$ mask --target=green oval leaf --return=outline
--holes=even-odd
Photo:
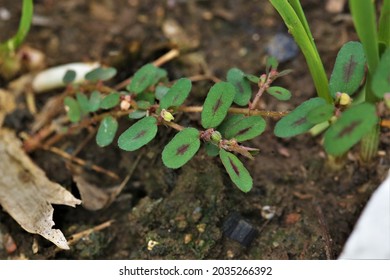
[[[310,111],[326,103],[324,99],[317,97],[318,98],[313,98],[306,101],[296,108],[286,116],[281,119],[276,125],[274,131],[275,135],[279,137],[285,138],[295,136],[306,132],[312,128],[313,124],[308,121],[307,116]]]
[[[169,91],[169,87],[158,85],[155,90],[155,97],[157,100],[161,100],[167,93]]]
[[[334,111],[335,109],[333,104],[325,104],[317,107],[310,111],[307,116],[307,120],[311,123],[315,125],[329,120],[334,114]]]
[[[149,103],[150,104],[154,104],[155,102],[155,96],[153,92],[143,92],[139,94],[138,94],[135,99],[137,102],[140,101],[145,101]]]
[[[272,56],[268,57],[267,56],[266,65],[266,74],[268,75],[271,70],[277,70],[278,64],[279,64],[276,58]]]
[[[85,75],[85,79],[92,82],[103,81],[109,80],[110,79],[116,75],[117,71],[116,69],[111,67],[107,68],[98,67],[100,68],[96,68],[89,72]]]
[[[253,182],[252,178],[247,170],[239,159],[233,154],[222,149],[220,149],[219,154],[221,160],[230,178],[233,182],[241,191],[245,192],[249,192],[253,186]]]
[[[106,116],[100,123],[96,137],[96,142],[98,146],[103,147],[107,146],[112,143],[113,140],[115,136],[116,132],[118,128],[118,123],[116,119],[114,117],[110,116]]]
[[[95,91],[92,92],[89,101],[89,112],[95,112],[99,109],[101,100],[102,100],[100,92],[95,90]]]
[[[63,83],[66,84],[70,84],[75,80],[76,76],[76,72],[73,70],[67,70],[63,78]]]
[[[103,109],[110,109],[118,105],[120,101],[120,93],[114,92],[113,92],[103,98],[100,103],[100,108]]]
[[[387,49],[383,54],[373,76],[372,81],[372,89],[375,95],[380,98],[383,98],[386,93],[390,93],[390,48],[387,48]]]
[[[217,156],[219,153],[219,149],[220,151],[219,147],[218,147],[210,142],[206,142],[205,145],[205,150],[207,155],[213,157]]]
[[[251,116],[240,119],[226,129],[225,134],[226,138],[229,139],[235,138],[239,142],[240,142],[255,138],[265,131],[266,123],[262,117],[258,116]]]
[[[156,135],[157,131],[157,120],[153,117],[145,117],[134,124],[123,133],[122,133],[118,139],[118,146],[122,149],[128,151],[133,151],[138,149],[150,142]]]
[[[227,81],[234,85],[236,91],[235,93],[234,102],[238,105],[243,106],[247,105],[251,97],[252,93],[251,87],[247,77],[244,72],[237,68],[233,68],[228,71],[227,76]]]
[[[347,109],[349,110],[344,111],[340,118],[327,130],[324,136],[324,146],[327,153],[336,156],[341,155],[351,148],[353,146],[360,141],[360,139],[368,133],[378,123],[378,119],[375,107],[373,104],[363,103]]]
[[[277,99],[283,101],[289,100],[291,97],[291,92],[288,90],[284,88],[276,86],[275,86],[267,89],[267,93],[271,95]]]
[[[144,110],[136,110],[134,111],[127,116],[131,119],[139,119],[144,117],[144,115],[145,117],[147,112]]]
[[[333,97],[335,97],[337,92],[348,93],[346,94],[352,95],[359,87],[364,76],[364,70],[366,59],[364,53],[363,46],[358,42],[348,42],[341,48],[337,56],[334,68],[330,79],[329,86],[330,91]]]
[[[141,100],[137,102],[137,108],[141,110],[145,110],[149,109],[151,105],[150,102],[142,100]]]
[[[199,149],[200,145],[199,132],[196,128],[186,128],[181,131],[175,135],[175,136],[165,147],[162,153],[162,158],[164,165],[170,168],[176,169],[182,166],[190,160],[196,153]]]
[[[226,131],[229,127],[233,126],[236,122],[244,118],[245,116],[242,114],[234,114],[232,115],[228,115],[220,125],[219,125],[217,130],[226,138]]]
[[[181,78],[174,84],[162,98],[160,104],[160,109],[167,109],[170,107],[177,107],[182,105],[189,94],[191,90],[192,86],[191,80],[190,80],[186,78]]]
[[[222,122],[226,115],[228,110],[232,103],[235,95],[235,90],[234,86],[230,83],[226,82],[217,82],[210,90],[206,98],[201,115],[201,123],[204,128],[213,128],[217,126]]]
[[[71,122],[77,122],[80,120],[81,116],[81,111],[78,103],[74,98],[67,96],[69,97],[65,97],[64,102],[66,112],[68,117]]]
[[[76,95],[76,99],[78,103],[82,114],[86,114],[90,112],[90,106],[88,97],[83,93],[81,92],[77,92]]]
[[[151,86],[155,84],[161,79],[167,75],[166,71],[153,65],[154,64],[147,64],[143,66],[134,74],[130,84],[127,86],[127,90],[134,93],[138,94],[142,92]]]
[[[261,79],[257,76],[252,74],[246,74],[245,77],[246,79],[255,84],[258,85],[258,84],[260,80]]]

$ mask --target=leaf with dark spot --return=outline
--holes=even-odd
[[[307,116],[307,120],[312,124],[315,125],[329,120],[334,114],[335,108],[333,104],[325,104],[320,106],[319,106],[310,111]]]
[[[235,87],[236,91],[235,93],[234,102],[238,105],[243,106],[247,105],[251,97],[252,93],[250,83],[246,76],[244,72],[237,68],[233,68],[228,71],[227,76],[227,81],[231,83]]]
[[[234,114],[227,116],[224,120],[217,128],[217,129],[226,139],[226,130],[237,122],[245,117],[243,114]]]
[[[116,119],[114,117],[110,116],[106,116],[100,123],[96,137],[96,142],[98,146],[103,147],[107,146],[112,143],[113,140],[115,136],[116,132],[118,128],[118,123]]]
[[[100,103],[100,108],[103,109],[110,109],[118,105],[120,101],[120,93],[116,92],[113,92],[108,95],[104,97]]]
[[[291,97],[291,92],[288,90],[284,88],[276,86],[268,88],[266,92],[274,97],[279,100],[284,101],[289,100]]]
[[[330,127],[326,132],[324,136],[324,146],[327,153],[336,156],[341,155],[347,151],[353,146],[360,141],[362,137],[366,135],[374,126],[378,124],[378,119],[375,106],[372,104],[366,103],[362,103],[344,111],[340,118],[334,123]]]
[[[118,141],[118,146],[122,149],[128,151],[133,151],[138,149],[150,142],[156,135],[157,131],[157,120],[153,117],[145,117],[134,124],[119,136]]]
[[[182,105],[188,96],[191,90],[192,86],[191,80],[190,80],[186,78],[181,78],[172,86],[162,98],[160,102],[160,109],[167,109],[170,107],[177,107]]]
[[[366,60],[363,48],[360,42],[348,42],[341,48],[337,56],[335,64],[330,80],[329,85],[330,91],[333,97],[335,97],[337,92],[347,93],[347,94],[351,95],[356,92],[360,85],[363,79],[364,75],[364,69]]]
[[[175,136],[165,147],[162,153],[162,158],[164,165],[170,168],[176,169],[182,166],[190,160],[196,153],[199,149],[200,145],[199,132],[196,128],[186,128],[181,131],[175,135]]]
[[[127,90],[136,94],[138,94],[144,91],[151,86],[156,84],[159,80],[166,76],[167,74],[165,70],[157,67],[152,64],[147,64],[143,66],[136,72],[131,80],[130,84],[127,86]]]
[[[243,165],[241,161],[233,154],[222,149],[220,149],[219,154],[221,160],[230,178],[233,182],[241,191],[245,192],[249,192],[253,185],[253,181],[247,169]]]
[[[255,138],[261,134],[265,130],[266,124],[265,120],[259,116],[251,116],[242,118],[231,125],[226,129],[225,134],[225,138],[230,139],[234,138],[240,142]]]
[[[235,89],[233,85],[227,82],[218,82],[209,91],[205,101],[201,115],[201,120],[203,128],[213,128],[217,126],[222,122],[226,115],[228,110],[232,103],[234,98],[235,93]]]
[[[315,125],[309,122],[307,117],[310,112],[316,108],[327,103],[324,99],[317,97],[318,98],[313,98],[306,101],[296,108],[286,116],[281,119],[276,125],[274,131],[275,135],[279,137],[285,138],[295,136],[306,132],[311,129]]]
[[[381,57],[380,61],[376,70],[373,76],[372,83],[372,89],[376,96],[380,98],[383,98],[386,93],[390,93],[390,47],[388,47]]]

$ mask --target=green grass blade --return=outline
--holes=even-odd
[[[315,45],[310,37],[307,33],[305,27],[291,5],[286,1],[274,0],[270,0],[271,3],[281,16],[289,30],[292,35],[299,46],[305,57],[311,74],[317,91],[317,95],[325,99],[328,103],[332,103],[333,101],[329,91],[328,85],[328,81],[325,70]]]
[[[300,1],[301,0],[290,0],[287,2],[289,2],[291,6],[294,10],[299,19],[303,26],[306,32],[306,33],[314,47],[315,47],[314,40],[308,23],[302,7]]]
[[[33,0],[23,0],[22,14],[17,33],[11,38],[2,44],[0,45],[0,49],[5,49],[11,52],[15,51],[21,44],[27,35],[29,31],[31,25],[33,14]]]
[[[366,55],[369,72],[372,73],[374,72],[379,62],[378,37],[376,23],[375,7],[371,0],[350,0],[349,3],[351,12],[356,30],[360,40],[362,42]]]
[[[380,18],[379,21],[378,34],[378,38],[379,42],[383,42],[388,48],[390,45],[390,0],[384,0],[381,10]]]

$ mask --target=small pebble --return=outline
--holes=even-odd
[[[265,219],[269,220],[273,218],[275,214],[276,210],[276,207],[267,205],[265,206],[263,206],[261,210],[261,216]]]
[[[223,232],[227,237],[236,241],[245,246],[249,246],[257,234],[257,232],[253,225],[246,221],[237,213],[232,213],[234,214],[229,215],[223,225]]]
[[[159,244],[159,242],[153,240],[149,240],[147,247],[148,250],[151,251],[152,251],[155,246]]]
[[[292,59],[296,56],[297,56],[299,49],[293,38],[289,35],[284,33],[277,33],[274,37],[273,36],[267,45],[266,50],[268,54],[268,55],[273,56],[281,63],[288,61]]]
[[[191,242],[192,240],[192,234],[185,234],[184,237],[184,244],[187,244]]]

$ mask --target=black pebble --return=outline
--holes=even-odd
[[[229,215],[225,221],[223,225],[223,232],[225,236],[238,242],[242,245],[248,247],[257,235],[257,232],[253,225],[243,219],[239,214],[235,212]]]

